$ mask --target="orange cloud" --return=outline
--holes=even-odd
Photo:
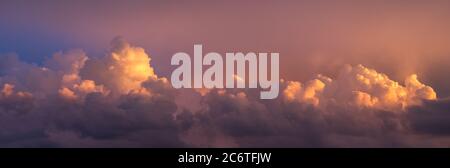
[[[402,85],[397,82],[392,80],[386,75],[361,65],[355,66],[347,66],[341,70],[338,76],[334,79],[328,78],[321,75],[316,79],[310,81],[303,85],[299,82],[293,81],[288,81],[284,93],[285,100],[290,101],[297,101],[318,106],[323,106],[329,103],[337,103],[343,105],[353,105],[359,107],[366,107],[390,110],[399,109],[403,109],[408,106],[420,104],[422,100],[433,100],[437,98],[436,94],[432,88],[420,82],[415,74],[407,77],[405,81],[405,85]]]

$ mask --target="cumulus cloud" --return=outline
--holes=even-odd
[[[1,110],[7,112],[18,113],[22,113],[27,111],[31,108],[32,108],[33,104],[31,103],[33,99],[33,95],[31,93],[27,92],[18,91],[18,92],[14,90],[15,86],[10,84],[4,84],[2,89],[1,90],[0,99],[0,103],[2,107]]]
[[[270,100],[259,100],[259,91],[254,89],[174,89],[166,78],[156,75],[151,65],[151,57],[143,48],[135,47],[119,37],[112,41],[110,50],[106,55],[99,57],[89,57],[81,50],[58,52],[44,61],[42,65],[29,64],[20,61],[16,55],[4,55],[0,64],[0,146],[59,147],[250,147],[383,147],[422,146],[448,146],[450,142],[448,109],[450,102],[446,99],[439,99],[433,89],[420,81],[417,75],[408,76],[404,82],[397,82],[391,79],[385,74],[360,65],[346,66],[334,77],[319,76],[307,82],[280,80],[282,93],[278,99]]]
[[[312,80],[303,85],[299,82],[293,81],[288,81],[287,86],[283,93],[284,98],[288,101],[297,101],[314,105],[315,106],[325,106],[329,103],[336,103],[344,105],[352,105],[358,107],[369,107],[382,110],[402,110],[408,106],[420,104],[424,100],[434,100],[438,97],[432,88],[421,83],[417,78],[416,74],[411,75],[406,78],[404,85],[392,80],[386,75],[360,65],[354,66],[347,65],[343,68],[335,79],[333,79],[319,75],[317,79]]]
[[[137,91],[142,90],[141,83],[148,80],[150,78],[157,78],[152,67],[150,65],[150,58],[143,48],[132,46],[121,38],[116,38],[111,43],[112,47],[109,55],[106,56],[99,59],[92,59],[87,62],[85,67],[81,70],[81,75],[84,79],[88,79],[96,81],[101,84],[103,84],[114,92],[121,94],[130,92],[131,91]]]
[[[100,147],[115,146],[119,147],[158,146],[180,146],[184,145],[178,140],[179,128],[178,123],[173,119],[178,107],[174,102],[175,93],[167,80],[156,76],[150,64],[150,58],[144,49],[132,46],[120,37],[113,40],[110,52],[105,56],[97,58],[90,58],[82,50],[73,50],[66,52],[58,52],[44,62],[42,66],[30,64],[19,61],[15,55],[8,55],[0,68],[2,75],[0,79],[0,119],[1,125],[0,132],[1,146],[33,146]]]
[[[450,142],[446,136],[436,136],[432,139],[428,138],[432,131],[416,132],[427,127],[431,130],[447,129],[443,121],[439,124],[433,123],[440,115],[433,114],[437,117],[425,121],[416,115],[430,115],[426,112],[417,113],[422,108],[428,109],[434,107],[429,102],[439,102],[433,89],[419,81],[416,75],[408,76],[403,85],[390,79],[386,75],[361,65],[353,66],[348,65],[333,79],[319,74],[316,79],[303,83],[296,81],[288,81],[282,80],[282,97],[275,100],[260,100],[252,90],[232,90],[214,89],[207,92],[201,92],[204,108],[195,114],[192,126],[184,136],[184,140],[195,146],[235,146],[258,147],[406,147],[429,146],[447,146]],[[436,113],[448,113],[447,108],[439,108]],[[209,138],[200,140],[191,135],[195,133],[199,136]],[[421,122],[430,125],[419,124]],[[438,104],[449,104],[444,102]]]

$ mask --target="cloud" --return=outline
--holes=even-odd
[[[116,38],[112,43],[110,53],[103,57],[97,58],[90,58],[80,50],[73,50],[66,52],[58,52],[44,62],[42,66],[24,63],[18,60],[16,55],[7,56],[0,68],[2,76],[0,80],[1,87],[0,104],[0,146],[28,146],[37,147],[41,146],[60,147],[102,147],[113,146],[118,147],[161,146],[183,146],[182,142],[178,139],[179,127],[174,115],[178,109],[174,101],[175,93],[166,78],[156,77],[150,64],[150,58],[142,48],[132,46],[122,39]]]
[[[397,147],[446,146],[450,144],[448,107],[450,106],[448,99],[440,99],[432,88],[419,81],[417,75],[408,76],[404,82],[397,82],[382,73],[360,65],[346,66],[333,78],[320,75],[307,82],[281,80],[282,95],[276,100],[260,100],[258,89],[174,89],[166,78],[158,76],[151,65],[151,58],[143,48],[135,47],[119,37],[112,41],[110,51],[102,57],[89,57],[81,50],[73,50],[56,53],[41,65],[30,64],[22,62],[14,55],[3,56],[0,65],[0,146],[7,147]]]
[[[408,119],[411,123],[411,126],[416,132],[431,135],[437,136],[442,135],[446,136],[450,135],[450,123],[448,122],[450,119],[450,99],[446,98],[448,99],[443,99],[435,101],[425,101],[424,105],[418,106],[414,106],[409,109]]]
[[[14,90],[15,86],[10,84],[4,84],[2,90],[1,88],[0,101],[1,106],[0,110],[6,112],[17,113],[19,114],[27,111],[33,107],[32,101],[34,99],[32,94],[28,92],[24,92],[20,91],[18,92]]]
[[[288,81],[287,87],[284,91],[284,98],[288,101],[298,101],[318,106],[325,106],[329,103],[336,103],[344,105],[352,105],[358,107],[369,107],[382,110],[402,110],[408,106],[420,104],[424,100],[434,100],[438,97],[432,88],[421,83],[417,78],[416,74],[411,75],[406,78],[404,86],[395,81],[391,80],[387,75],[365,67],[361,65],[353,66],[348,65],[343,68],[335,79],[333,79],[319,75],[317,79],[311,80],[304,85],[295,81]]]
[[[188,133],[194,132],[198,136],[205,136],[209,138],[200,140],[190,134],[183,135],[185,141],[192,145],[201,147],[214,146],[275,147],[407,147],[430,146],[447,146],[450,142],[446,136],[437,135],[431,131],[424,134],[418,130],[428,128],[427,123],[434,132],[440,129],[446,130],[446,118],[441,119],[439,123],[432,123],[440,116],[448,112],[447,108],[439,108],[431,119],[424,121],[417,114],[428,116],[427,112],[416,113],[417,109],[434,107],[433,102],[440,102],[432,88],[418,81],[417,75],[408,76],[403,85],[390,79],[386,75],[361,65],[353,66],[348,65],[343,68],[338,76],[333,79],[319,74],[317,78],[303,84],[297,81],[288,81],[282,80],[283,97],[275,100],[260,100],[252,90],[227,90],[219,89],[202,92],[203,109],[194,114],[194,121]],[[449,105],[448,101],[439,103],[445,107]],[[428,134],[432,134],[435,139],[427,139]],[[203,131],[203,135],[197,134]]]
[[[112,47],[109,55],[106,56],[99,59],[92,59],[86,62],[86,66],[82,69],[80,73],[83,78],[86,79],[92,80],[104,85],[109,88],[115,93],[123,94],[135,90],[133,91],[141,90],[141,83],[148,80],[150,78],[157,78],[152,67],[150,65],[150,58],[143,48],[135,47],[132,46],[121,38],[116,38],[111,43]]]

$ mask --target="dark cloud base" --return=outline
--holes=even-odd
[[[213,91],[204,98],[204,104],[208,107],[199,112],[183,111],[177,111],[177,105],[169,98],[164,97],[151,99],[127,95],[113,101],[97,93],[92,93],[88,95],[83,103],[71,103],[56,97],[43,100],[9,100],[0,99],[0,146],[5,147],[416,147],[437,146],[446,147],[450,144],[448,139],[450,126],[447,122],[450,118],[448,108],[450,104],[449,100],[428,101],[423,106],[411,107],[408,111],[400,113],[362,109],[357,111],[335,107],[330,107],[327,112],[316,109],[311,106],[298,103],[285,103],[276,100],[267,102],[250,101],[246,102],[238,99],[220,95]]]

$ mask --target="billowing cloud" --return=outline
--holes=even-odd
[[[1,106],[4,107],[1,109],[6,112],[10,111],[13,113],[21,113],[26,111],[32,108],[33,104],[31,103],[33,99],[33,95],[31,93],[19,91],[19,92],[15,91],[15,86],[10,84],[4,84],[1,90],[0,99]]]
[[[43,66],[29,64],[19,61],[15,55],[7,56],[1,67],[0,120],[1,124],[0,132],[1,146],[64,146],[71,147],[118,146],[122,147],[155,146],[182,146],[178,139],[179,127],[174,118],[177,108],[174,100],[175,94],[166,78],[160,78],[155,75],[150,64],[150,58],[142,48],[132,46],[121,38],[113,39],[111,51],[106,56],[98,58],[89,58],[82,50],[74,50],[66,52],[58,52],[43,63]]]
[[[283,96],[275,100],[259,100],[257,94],[250,90],[227,90],[219,89],[201,93],[204,108],[193,115],[196,119],[191,127],[183,136],[185,141],[194,146],[235,146],[258,147],[400,147],[435,146],[449,146],[449,137],[438,135],[433,135],[435,131],[446,128],[445,119],[438,123],[432,122],[449,111],[445,108],[439,108],[433,112],[436,117],[425,121],[420,115],[428,116],[424,109],[434,108],[433,101],[442,106],[448,106],[448,102],[441,102],[432,88],[420,82],[415,75],[408,76],[403,84],[390,79],[387,75],[360,65],[354,66],[346,65],[334,79],[319,74],[316,79],[303,83],[296,81],[282,81]],[[200,140],[192,134],[202,137],[209,137]],[[416,131],[430,129],[425,133]]]
[[[408,106],[420,104],[424,100],[434,100],[438,97],[432,88],[421,83],[417,78],[416,74],[411,75],[406,78],[404,85],[392,80],[386,75],[360,65],[354,66],[347,65],[343,68],[335,79],[333,79],[319,75],[317,79],[312,80],[303,85],[295,81],[289,81],[284,92],[284,98],[288,101],[297,101],[314,105],[315,106],[325,106],[330,103],[335,103],[345,105],[352,105],[358,107],[369,107],[382,110],[402,110]]]
[[[61,147],[246,147],[359,147],[448,146],[450,142],[448,131],[448,100],[438,98],[434,89],[419,81],[418,75],[408,76],[404,82],[398,82],[391,79],[385,74],[360,65],[346,66],[334,77],[327,77],[323,75],[306,82],[282,80],[280,98],[272,100],[260,100],[258,91],[253,89],[187,89],[175,90],[167,79],[154,73],[149,54],[142,48],[134,46],[119,37],[112,41],[110,51],[102,57],[89,57],[81,50],[74,50],[56,53],[41,65],[30,64],[19,61],[15,55],[5,55],[0,63],[0,146]]]
[[[93,80],[105,85],[113,91],[121,94],[130,92],[131,91],[137,91],[142,90],[141,83],[148,80],[150,78],[157,78],[152,67],[150,65],[150,58],[144,50],[144,48],[134,47],[120,38],[117,38],[112,41],[112,46],[110,54],[99,59],[92,59],[86,62],[86,66],[82,69],[81,74],[82,78]]]

